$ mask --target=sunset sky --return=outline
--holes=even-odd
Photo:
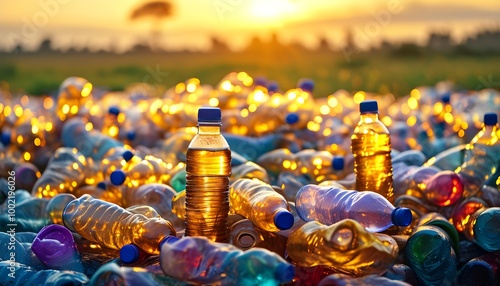
[[[396,41],[411,40],[423,43],[429,31],[434,30],[450,31],[454,39],[459,41],[479,28],[489,28],[500,27],[500,2],[496,0],[469,1],[458,0],[315,0],[171,0],[174,6],[174,15],[162,22],[162,36],[161,41],[165,47],[177,49],[186,48],[195,50],[208,48],[211,34],[227,41],[234,50],[243,47],[251,36],[269,37],[275,31],[283,42],[300,42],[307,46],[314,47],[317,43],[318,36],[325,36],[335,47],[342,47],[346,29],[351,29],[359,46],[369,46],[377,43],[382,39]],[[10,49],[17,40],[32,48],[37,46],[41,38],[48,36],[53,37],[55,46],[63,49],[72,46],[89,46],[97,49],[113,46],[122,50],[141,40],[146,40],[151,30],[152,21],[130,21],[129,17],[132,10],[145,1],[135,0],[109,1],[96,0],[0,0],[0,49]]]

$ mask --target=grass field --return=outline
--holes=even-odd
[[[269,79],[277,81],[283,91],[293,87],[301,77],[313,78],[316,83],[315,96],[324,97],[340,89],[351,91],[363,90],[370,92],[386,93],[390,92],[397,96],[404,96],[417,86],[434,85],[441,80],[451,80],[461,89],[500,88],[500,55],[475,56],[461,55],[444,55],[434,54],[405,57],[382,54],[355,54],[349,62],[341,53],[300,52],[302,53],[269,53],[260,55],[245,53],[216,54],[200,53],[154,54],[78,54],[34,53],[0,54],[0,79],[4,87],[9,86],[12,92],[23,92],[33,95],[55,92],[62,81],[69,76],[82,76],[97,86],[107,89],[117,90],[135,82],[145,82],[165,89],[189,78],[196,77],[206,84],[216,85],[225,75],[232,71],[245,71],[254,76],[264,76]]]

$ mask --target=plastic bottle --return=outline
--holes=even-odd
[[[362,277],[358,277],[354,278],[348,275],[342,274],[333,274],[324,278],[317,284],[318,286],[341,285],[368,285],[391,286],[405,286],[412,285],[401,281],[393,280],[388,278],[375,275],[369,275]]]
[[[455,170],[463,179],[465,186],[465,190],[464,197],[468,197],[477,196],[482,186],[495,172],[500,160],[500,141],[497,132],[498,115],[494,113],[486,113],[484,116],[484,126],[476,135],[467,146],[465,151],[464,162],[460,167]]]
[[[487,208],[488,204],[483,200],[475,197],[471,197],[464,200],[454,209],[451,219],[453,224],[457,231],[462,232],[465,230],[465,226],[469,221],[472,215],[477,211],[483,208]]]
[[[258,179],[269,184],[270,180],[266,170],[262,167],[251,161],[248,161],[232,168],[232,172],[230,180],[230,184],[241,178]]]
[[[123,204],[126,208],[135,205],[148,205],[154,208],[160,216],[172,223],[172,224],[176,230],[184,229],[185,225],[184,220],[179,219],[177,215],[173,211],[172,200],[177,193],[169,185],[152,183],[143,185],[129,192],[124,192],[123,200]]]
[[[466,148],[467,144],[462,144],[455,146],[445,150],[430,158],[422,166],[432,166],[440,169],[441,170],[449,170],[453,171],[462,165],[465,153]]]
[[[297,169],[297,164],[295,161],[295,154],[290,151],[289,149],[285,148],[279,148],[265,153],[258,157],[255,161],[258,165],[263,167],[271,176],[276,177],[283,171],[292,171]]]
[[[292,233],[288,239],[287,246],[288,256],[298,265],[309,267],[319,265],[325,265],[333,268],[339,272],[346,273],[352,276],[361,276],[373,274],[383,274],[394,263],[398,254],[398,247],[396,241],[387,235],[370,233],[365,230],[365,228],[354,220],[348,219],[344,219],[332,225],[327,226],[315,221],[308,222]]]
[[[386,198],[389,202],[394,203],[394,193],[392,184],[391,144],[389,131],[385,125],[379,120],[378,113],[378,105],[376,101],[371,100],[367,100],[360,103],[360,120],[355,128],[351,138],[352,142],[351,147],[354,158],[354,169],[356,176],[356,190],[361,191],[372,191],[380,194]]]
[[[161,248],[160,263],[162,270],[169,276],[185,281],[193,283],[208,284],[219,283],[219,285],[276,285],[291,281],[294,275],[294,271],[293,266],[278,255],[265,249],[259,248],[253,248],[245,252],[230,244],[213,242],[204,237],[185,237],[172,243],[164,243]]]
[[[15,209],[15,213],[7,211],[0,214],[0,231],[7,231],[13,228],[17,231],[32,232],[37,232],[49,223],[45,210],[48,200],[34,197],[29,198],[19,203],[14,201]],[[6,202],[12,204],[12,200],[11,200]],[[14,208],[8,208],[8,210],[14,210]],[[20,191],[19,189],[16,193]]]
[[[423,187],[423,192],[427,200],[433,204],[439,206],[447,206],[455,204],[462,196],[464,190],[464,186],[461,177],[455,173],[451,171],[440,171],[431,177],[427,182],[424,189]]]
[[[201,107],[198,112],[198,134],[194,137],[189,146],[186,155],[186,227],[185,234],[188,236],[204,236],[209,238],[214,241],[223,242],[227,242],[228,238],[227,219],[229,211],[229,180],[231,173],[231,155],[229,146],[220,132],[221,120],[221,112],[219,108]]]
[[[67,286],[65,285],[80,286],[86,285],[89,281],[88,277],[85,274],[78,272],[63,270],[65,271],[48,269],[44,270],[39,270],[16,262],[4,261],[0,261],[0,276],[4,285],[35,285],[58,286]]]
[[[123,144],[115,139],[105,135],[99,131],[94,129],[84,118],[77,117],[66,121],[62,127],[61,136],[61,141],[64,147],[68,147],[75,148],[86,157],[91,157],[96,162],[102,161],[107,153],[111,148],[123,147]]]
[[[163,285],[180,286],[184,286],[187,284],[164,274],[161,270],[157,271],[149,271],[149,269],[138,267],[134,267],[120,266],[116,263],[110,262],[112,263],[107,263],[99,268],[92,276],[88,285],[130,285],[153,286]]]
[[[39,231],[32,244],[32,250],[40,260],[48,267],[59,270],[71,270],[79,272],[83,272],[84,269],[81,258],[72,235],[70,231],[65,227],[57,224],[53,224],[44,227]]]
[[[453,248],[449,237],[445,231],[439,227],[431,225],[424,225],[418,227],[408,240],[405,249],[406,261],[415,273],[420,284],[425,285],[452,285],[457,275],[457,261],[456,254]]]
[[[69,203],[64,210],[63,215],[63,221],[65,226],[88,240],[96,242],[110,248],[118,249],[127,244],[133,243],[137,245],[146,252],[152,254],[159,254],[159,243],[167,236],[171,235],[175,236],[175,231],[170,222],[160,218],[147,218],[146,216],[138,214],[133,214],[117,205],[93,198],[87,194]]]
[[[479,286],[484,285],[499,285],[500,281],[500,253],[488,253],[472,259],[467,262],[466,264],[461,267],[457,280],[458,285],[475,285]]]
[[[257,179],[239,179],[230,186],[229,197],[231,208],[234,213],[239,214],[249,219],[258,227],[270,232],[276,232],[288,229],[293,225],[294,220],[293,215],[288,209],[287,202],[283,196],[279,194],[269,185]]]
[[[111,106],[108,110],[107,114],[104,116],[102,129],[102,133],[112,138],[113,138],[117,139],[120,131],[120,125],[121,125],[118,120],[118,116],[119,116],[121,112],[118,106]]]
[[[85,79],[80,77],[69,77],[62,82],[59,88],[57,99],[56,113],[60,120],[64,121],[79,114],[86,114],[87,110],[89,107],[89,103],[92,104],[92,88],[93,88],[92,84]]]
[[[481,208],[473,213],[464,227],[464,234],[467,239],[476,243],[484,249],[490,252],[495,252],[500,250],[500,238],[499,240],[500,232],[500,207],[491,207],[489,208]]]
[[[45,268],[44,264],[34,255],[30,249],[31,247],[31,241],[29,242],[23,240],[19,232],[9,230],[6,232],[0,232],[0,242],[3,246],[0,250],[0,261],[12,262],[14,261],[25,265],[30,266],[37,268]]]
[[[51,198],[60,193],[70,193],[84,182],[87,165],[87,161],[83,155],[74,148],[61,147],[57,149],[41,176],[34,185],[32,191],[33,196],[44,198]]]
[[[369,232],[381,232],[393,226],[408,226],[412,221],[412,214],[409,208],[396,208],[386,199],[378,193],[367,191],[361,192],[315,185],[306,185],[299,190],[296,197],[295,203],[298,215],[304,220],[309,221],[315,220],[321,223],[329,225],[340,221],[347,218],[355,220],[366,228]]]
[[[264,248],[275,253],[276,253],[282,257],[285,257],[287,237],[274,233],[268,232],[259,228],[248,219],[242,219],[230,225],[230,237],[229,242],[242,250],[247,250],[254,247]]]
[[[333,173],[334,169],[334,156],[330,152],[326,151],[318,151],[309,149],[305,149],[295,154],[295,160],[297,164],[296,173],[304,175],[312,182],[319,182],[325,180],[329,174]],[[343,167],[343,162],[340,167],[340,161],[336,160],[336,167],[342,169]]]

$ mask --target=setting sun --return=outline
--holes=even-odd
[[[272,1],[262,0],[253,0],[251,6],[251,14],[256,17],[261,18],[267,19],[282,20],[282,18],[294,12],[295,12],[295,5],[288,0],[276,0]]]

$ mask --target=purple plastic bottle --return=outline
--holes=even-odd
[[[305,221],[317,221],[323,224],[331,225],[344,219],[354,219],[363,226],[370,232],[381,232],[393,226],[408,226],[412,220],[412,214],[410,209],[400,207],[396,208],[384,197],[377,193],[369,191],[360,192],[352,190],[347,190],[309,184],[301,188],[297,194],[295,202],[298,215]]]

